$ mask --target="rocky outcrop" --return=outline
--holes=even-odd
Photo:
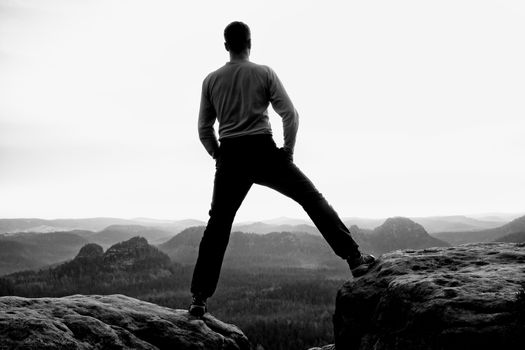
[[[360,228],[354,225],[350,227],[350,231],[355,241],[359,244],[361,251],[379,255],[399,249],[421,249],[433,247],[447,247],[451,244],[430,236],[423,226],[408,218],[402,217],[393,217],[387,219],[379,226],[372,230]]]
[[[161,252],[155,247],[148,244],[148,242],[144,237],[136,236],[126,241],[115,244],[106,250],[103,257],[105,267],[112,267],[116,269],[134,269],[142,267],[145,261],[154,261],[160,266],[169,264],[170,260],[168,256]]]
[[[93,243],[89,243],[82,247],[79,252],[75,258],[78,259],[86,258],[87,259],[101,257],[103,256],[103,249],[100,245]]]
[[[390,349],[510,349],[525,348],[525,295],[522,290],[525,282],[525,246],[521,244],[497,243],[479,243],[455,247],[397,251],[382,256],[380,262],[367,274],[344,285],[338,292],[334,317],[335,344],[337,349]]]
[[[450,246],[449,244],[433,237],[429,235],[421,225],[407,218],[399,217],[388,218],[383,224],[372,231],[369,238],[373,243],[375,250],[381,253],[388,252],[399,249],[420,249],[432,247],[443,247]]]
[[[0,295],[41,296],[60,296],[80,293],[85,294],[104,294],[119,293],[135,286],[145,289],[159,281],[171,278],[177,273],[176,265],[171,262],[168,256],[149,244],[145,238],[137,236],[123,242],[113,245],[104,252],[101,246],[93,243],[89,243],[82,247],[75,258],[62,264],[37,271],[24,271],[0,277]]]
[[[75,295],[59,298],[25,298],[12,296],[0,297],[0,349],[150,349],[187,349],[198,350],[225,349],[250,349],[248,340],[237,327],[222,322],[207,313],[203,319],[197,319],[191,316],[184,310],[176,310],[117,294],[118,295]]]

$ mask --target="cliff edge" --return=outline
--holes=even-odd
[[[504,243],[479,243],[452,247],[432,248],[420,250],[405,250],[384,254],[377,265],[367,274],[344,285],[337,294],[334,322],[335,348],[344,349],[470,349],[525,348],[525,296],[523,290],[525,279],[525,245]]]
[[[202,320],[191,316],[184,310],[176,310],[117,294],[115,295],[75,295],[58,298],[27,298],[12,296],[0,297],[0,349],[147,349],[238,350],[251,349],[248,340],[237,327],[222,322],[207,313]]]

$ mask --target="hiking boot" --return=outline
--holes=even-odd
[[[194,295],[193,298],[191,305],[190,305],[188,310],[191,315],[197,317],[202,317],[207,311],[206,300],[207,299],[198,295]]]
[[[359,277],[365,274],[377,261],[377,260],[373,255],[369,254],[361,254],[356,258],[350,258],[350,257],[346,259],[350,268],[353,277]]]

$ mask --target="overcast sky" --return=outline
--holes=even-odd
[[[301,117],[294,160],[342,216],[413,216],[525,211],[525,2],[493,0],[387,1],[105,1],[0,1],[0,217],[79,217],[102,216],[206,219],[211,199],[214,163],[197,139],[197,116],[202,80],[206,74],[224,64],[229,57],[223,47],[222,30],[232,20],[245,21],[252,29],[252,61],[271,66],[281,78]],[[238,221],[266,219],[279,216],[306,217],[298,204],[266,188],[254,186],[238,213]],[[274,113],[271,120],[277,144],[282,144],[281,119]]]

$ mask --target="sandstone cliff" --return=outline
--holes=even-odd
[[[145,349],[237,350],[250,348],[248,340],[237,327],[222,322],[208,314],[201,320],[192,317],[184,310],[175,310],[121,295],[73,295],[60,298],[25,298],[12,296],[0,297],[0,349]]]
[[[355,349],[395,350],[400,349],[525,349],[525,295],[519,293],[525,282],[525,246],[520,244],[498,243],[480,243],[455,247],[397,251],[383,255],[379,263],[367,275],[346,283],[338,292],[334,317],[335,346],[338,350]]]

